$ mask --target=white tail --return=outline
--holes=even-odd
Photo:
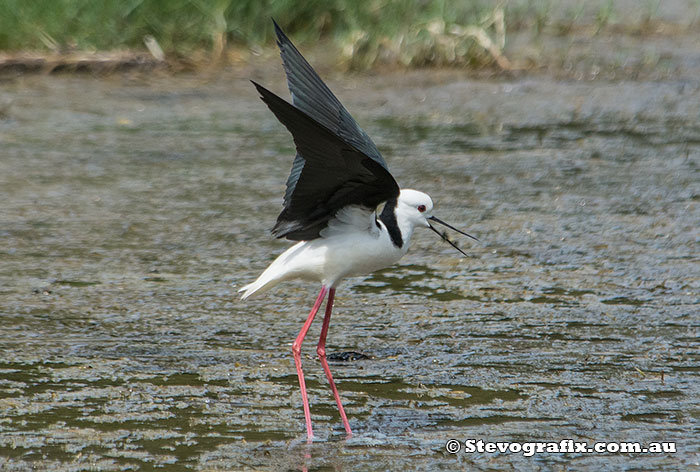
[[[254,294],[258,292],[262,293],[263,292],[270,289],[279,283],[282,280],[269,277],[263,277],[267,274],[266,270],[257,280],[239,289],[238,292],[243,292],[241,299],[246,299],[250,297]]]
[[[245,286],[237,291],[243,292],[241,298],[246,299],[256,293],[265,291],[272,288],[284,280],[292,278],[296,275],[294,272],[294,265],[288,267],[287,261],[296,254],[298,254],[299,250],[304,246],[305,242],[301,241],[288,249],[274,260],[265,271],[253,282]],[[296,263],[297,265],[301,262],[297,259]]]

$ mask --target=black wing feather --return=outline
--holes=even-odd
[[[373,142],[360,127],[278,26],[274,24],[292,98],[293,105],[261,86],[253,82],[265,103],[292,134],[297,151],[287,183],[283,208],[272,231],[275,236],[295,240],[308,240],[316,238],[339,209],[348,205],[360,205],[373,209],[383,202],[398,196],[400,188],[389,172],[386,163]]]
[[[315,120],[337,134],[341,138],[388,170],[386,163],[372,140],[357,123],[281,29],[277,23],[273,20],[281,55],[293,104]]]
[[[320,232],[339,209],[348,205],[361,205],[372,210],[383,202],[399,195],[399,187],[388,170],[299,109],[253,81],[263,100],[278,119],[292,134],[299,156],[303,156],[305,162],[290,200],[279,216],[273,232],[276,236],[294,240],[307,240],[319,237]]]

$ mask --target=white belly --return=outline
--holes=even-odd
[[[388,238],[374,238],[368,235],[358,236],[350,243],[339,244],[327,253],[326,261],[324,265],[325,278],[328,282],[337,281],[345,277],[364,275],[392,265],[402,258],[406,250],[395,247]],[[334,245],[332,241],[328,241],[330,247]]]
[[[329,226],[330,230],[322,237],[309,241],[299,242],[285,251],[252,283],[242,288],[244,298],[269,289],[285,280],[300,278],[319,282],[328,287],[335,287],[343,278],[368,274],[374,271],[393,265],[405,255],[409,244],[412,228],[403,231],[404,243],[402,248],[398,248],[393,244],[387,230],[382,226],[377,228],[371,227],[358,231],[356,227],[349,226],[350,231],[343,231],[344,221]],[[373,219],[371,225],[375,224]]]
[[[327,286],[334,286],[343,278],[368,274],[396,263],[406,252],[406,248],[396,248],[385,233],[376,237],[370,234],[357,233],[350,235],[328,238],[321,238],[297,244],[291,248],[278,259],[287,255],[285,264],[288,270],[283,279],[298,278],[316,280]]]

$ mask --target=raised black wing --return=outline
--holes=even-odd
[[[304,160],[297,182],[272,231],[276,236],[294,240],[306,240],[315,239],[339,209],[349,205],[360,205],[372,210],[383,202],[399,195],[399,188],[397,183],[386,168],[299,109],[253,81],[263,100],[279,120],[292,134],[298,154]]]
[[[292,102],[296,107],[333,132],[339,137],[375,161],[388,170],[387,166],[382,156],[369,136],[365,133],[297,49],[273,19],[278,44],[287,78],[288,85],[292,98]]]
[[[319,237],[320,232],[339,209],[347,205],[357,204],[373,209],[382,202],[398,196],[399,188],[389,171],[383,158],[370,138],[359,126],[278,26],[274,23],[283,62],[292,96],[293,106],[255,83],[263,99],[277,117],[292,133],[297,148],[297,152],[287,184],[283,208],[272,231],[275,236],[295,240],[307,240]]]

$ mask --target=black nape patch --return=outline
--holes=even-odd
[[[403,239],[399,228],[397,222],[395,211],[398,203],[398,199],[392,199],[387,201],[382,212],[381,213],[379,219],[385,224],[393,244],[398,248],[402,248],[403,244]]]

